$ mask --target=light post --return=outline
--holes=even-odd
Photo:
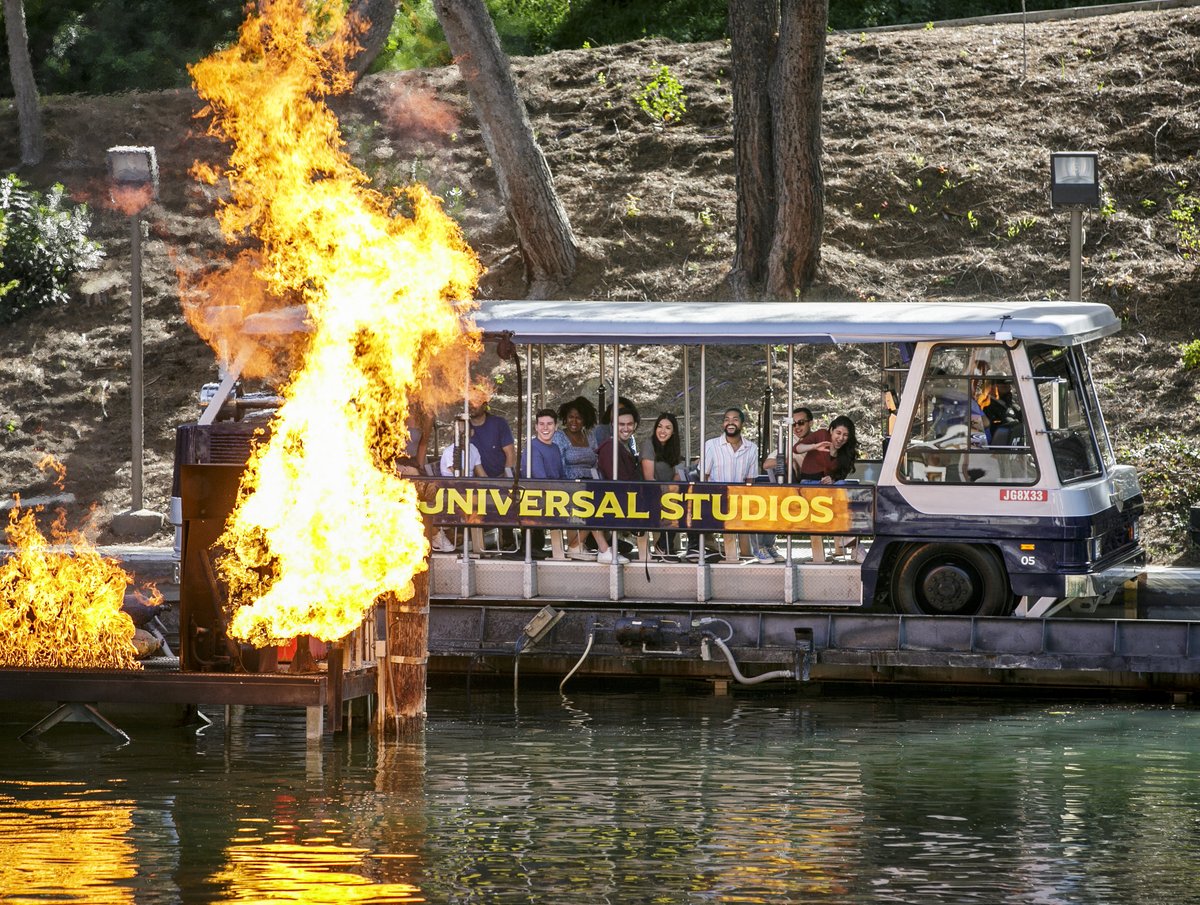
[[[131,509],[113,518],[112,531],[122,535],[145,535],[161,529],[164,520],[162,515],[145,509],[143,496],[144,398],[142,324],[141,214],[158,198],[158,171],[155,148],[120,146],[107,149],[107,164],[111,196],[114,205],[130,217],[131,231],[131,366],[130,377],[132,450],[131,455]]]
[[[1068,209],[1071,214],[1070,239],[1070,281],[1069,300],[1082,301],[1082,214],[1085,209],[1100,207],[1100,193],[1096,152],[1056,152],[1051,154],[1051,205],[1053,209]]]

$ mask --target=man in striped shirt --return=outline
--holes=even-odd
[[[740,408],[732,407],[724,411],[722,434],[706,442],[704,450],[705,480],[722,483],[744,483],[760,474],[760,463],[756,444],[741,436],[745,418]],[[774,550],[774,537],[767,535],[752,535],[751,541],[755,558],[761,563],[772,563],[783,560]]]

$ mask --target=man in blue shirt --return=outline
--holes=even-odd
[[[484,398],[472,395],[469,406],[469,415],[472,428],[472,441],[479,451],[484,470],[489,477],[511,477],[516,463],[516,455],[513,435],[507,420],[500,416],[491,414],[488,410],[488,401]]]
[[[557,415],[554,409],[544,407],[535,414],[535,434],[529,445],[528,455],[522,457],[522,473],[524,477],[542,480],[565,480],[565,470],[562,449],[553,441],[558,425]],[[528,534],[532,558],[544,558],[545,531],[541,529],[531,529]]]

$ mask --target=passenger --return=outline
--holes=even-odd
[[[529,458],[522,457],[523,477],[541,480],[563,480],[566,476],[561,448],[553,441],[558,427],[557,413],[551,407],[538,410],[535,416],[535,433],[529,445]],[[539,528],[529,529],[528,535],[533,558],[542,558],[545,539],[545,530]]]
[[[704,448],[705,471],[704,480],[723,483],[740,484],[752,479],[760,473],[757,445],[741,436],[745,418],[740,408],[730,407],[724,411],[722,434],[707,441]],[[786,560],[774,548],[774,537],[752,535],[752,554],[762,564]]]
[[[595,441],[597,448],[602,443],[610,438],[612,434],[612,406],[610,403],[606,408],[595,429]],[[622,409],[633,412],[637,416],[637,409],[633,402],[622,395],[618,400],[618,412]],[[638,456],[638,447],[636,437],[632,441],[631,451]]]
[[[827,432],[829,439],[816,444],[817,448],[806,454],[804,462],[805,480],[818,480],[825,485],[844,480],[853,472],[858,453],[855,427],[851,419],[845,416],[839,416],[831,422],[828,431],[817,431],[818,435]]]
[[[424,474],[428,448],[428,443],[433,427],[433,417],[418,402],[412,402],[406,419],[407,441],[404,454],[396,458],[395,465],[397,473],[402,476],[414,476]]]
[[[607,480],[633,481],[641,479],[642,475],[633,446],[633,439],[640,420],[636,408],[630,409],[623,405],[618,410],[617,474],[613,475],[613,443],[611,439],[603,441],[597,449],[598,467],[601,476]]]
[[[561,426],[552,439],[562,452],[566,477],[571,480],[599,478],[597,453],[594,443],[595,410],[590,401],[581,396],[560,405],[559,411]],[[599,553],[592,553],[584,548],[584,537],[587,532],[577,530],[567,532],[568,547],[567,554],[571,559],[584,561],[595,559],[605,562],[611,562],[612,552],[602,531],[590,531]],[[618,554],[617,562],[629,561]]]
[[[794,439],[792,448],[794,481],[819,481],[825,476],[829,465],[830,433],[827,429],[815,430],[815,422],[811,410],[802,407],[799,415],[793,414],[793,425],[802,424],[803,429],[800,435]]]
[[[488,399],[477,390],[470,395],[469,410],[473,442],[478,449],[485,472],[488,477],[512,477],[516,461],[514,439],[510,426],[505,418],[490,413]]]
[[[443,450],[439,464],[439,474],[444,477],[458,477],[462,475],[462,460],[459,450],[459,438],[470,434],[469,422],[460,415],[455,420],[455,430],[456,440]],[[467,448],[467,470],[471,476],[482,478],[487,476],[483,467],[479,451],[472,438]],[[455,544],[447,535],[444,528],[439,528],[431,542],[431,547],[435,552],[452,553],[456,548]]]
[[[792,471],[791,476],[793,481],[800,480],[801,470],[800,466],[807,450],[798,453],[795,448],[796,444],[809,445],[804,441],[813,433],[812,428],[814,421],[812,412],[808,407],[798,406],[792,410],[791,421],[791,441],[793,446],[792,457]],[[768,473],[774,472],[774,476],[786,480],[788,476],[786,469],[786,462],[779,462],[780,454],[775,454],[765,460],[763,464],[764,471]]]
[[[676,415],[662,412],[656,419],[649,450],[643,453],[641,461],[644,479],[659,482],[686,482],[687,478],[680,446],[679,430]],[[660,557],[674,554],[675,540],[678,532],[658,532],[654,550]]]
[[[517,460],[514,439],[509,423],[503,417],[489,413],[487,396],[477,389],[469,398],[469,412],[472,429],[473,442],[477,446],[486,475],[491,478],[512,477]],[[514,529],[506,527],[498,529],[499,545],[510,552],[518,547],[517,537]]]

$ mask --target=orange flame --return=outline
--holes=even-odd
[[[412,187],[390,198],[374,191],[349,159],[334,116],[322,97],[351,87],[344,61],[352,48],[339,2],[323,2],[311,11],[302,0],[263,0],[240,29],[239,42],[192,67],[193,79],[212,116],[211,131],[234,142],[229,162],[223,173],[232,200],[218,211],[219,224],[232,243],[252,233],[262,241],[253,274],[279,306],[299,300],[306,305],[310,332],[302,368],[290,378],[268,442],[259,444],[244,475],[237,505],[219,542],[228,552],[217,561],[233,606],[230,634],[260,647],[304,634],[335,641],[356,627],[380,593],[412,597],[411,577],[425,566],[428,550],[412,484],[397,477],[390,463],[406,447],[409,394],[419,393],[423,403],[436,402],[437,386],[447,386],[451,366],[461,376],[464,353],[477,350],[477,340],[463,325],[480,266],[455,225],[423,187]]]
[[[50,531],[56,550],[38,528],[34,514],[41,509],[21,509],[19,505],[11,511],[5,533],[14,554],[0,562],[0,667],[51,668],[110,668],[141,669],[133,641],[135,629],[131,618],[121,610],[125,590],[132,580],[116,560],[103,557],[81,535],[65,530],[66,512],[60,511]],[[156,606],[163,601],[156,589],[148,603]]]

